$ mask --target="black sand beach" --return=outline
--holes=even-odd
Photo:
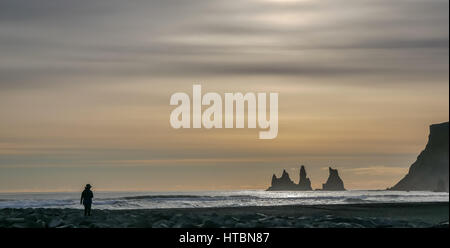
[[[394,227],[407,228],[438,227],[449,228],[449,202],[442,203],[390,203],[341,205],[291,206],[249,207],[216,208],[178,209],[119,210],[103,210],[93,209],[93,216],[83,218],[83,210],[72,209],[0,209],[0,228],[167,228],[171,227],[178,228],[207,228],[224,227],[245,228],[260,227],[264,228],[275,227],[302,228],[390,228]]]

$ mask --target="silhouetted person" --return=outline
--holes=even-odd
[[[90,184],[87,184],[85,187],[84,191],[82,193],[80,203],[84,205],[84,216],[90,216],[91,214],[91,209],[93,194],[94,193],[90,190],[91,186]]]

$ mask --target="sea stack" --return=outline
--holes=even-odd
[[[272,180],[271,187],[268,188],[268,190],[291,190],[295,187],[295,183],[291,180],[289,174],[285,171],[287,170],[283,170],[282,176],[279,178],[277,178],[275,174],[272,176]]]
[[[300,169],[299,182],[298,187],[299,189],[297,190],[306,190],[304,191],[312,190],[311,183],[310,179],[308,178],[307,177],[306,171],[304,165],[302,165]]]
[[[337,169],[332,169],[330,166],[329,169],[329,176],[327,181],[324,185],[323,183],[323,190],[330,191],[345,191],[344,184],[342,180],[339,176],[338,171]]]
[[[307,177],[306,171],[304,166],[301,166],[300,171],[300,175],[299,184],[294,183],[290,178],[288,173],[284,169],[281,177],[277,178],[275,174],[272,177],[272,179],[271,186],[266,190],[271,191],[305,191],[312,190],[311,183],[310,179],[308,178]]]
[[[445,122],[438,124],[434,124],[430,126],[430,131],[427,144],[424,150],[420,154],[415,162],[411,166],[407,175],[389,190],[410,191],[430,191],[449,192],[449,122]]]

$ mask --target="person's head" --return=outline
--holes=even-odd
[[[89,189],[88,190],[92,187],[90,184],[86,184],[85,189]]]

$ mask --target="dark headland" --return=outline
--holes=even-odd
[[[430,191],[449,192],[449,122],[445,122],[438,124],[434,124],[430,126],[430,131],[427,144],[424,150],[419,155],[416,161],[411,166],[407,175],[389,190],[410,191]]]

